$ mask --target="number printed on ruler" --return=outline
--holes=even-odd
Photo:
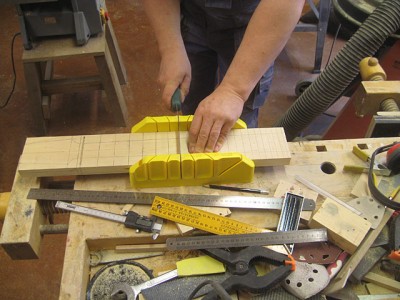
[[[222,235],[231,234],[258,233],[263,232],[263,229],[241,222],[195,208],[170,200],[156,196],[151,207],[150,214],[172,221],[199,229],[209,232]]]

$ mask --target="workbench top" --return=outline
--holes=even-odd
[[[306,179],[342,200],[347,201],[354,198],[350,193],[363,174],[343,173],[342,169],[345,164],[362,164],[360,160],[352,154],[352,148],[357,145],[371,153],[378,147],[395,142],[399,138],[377,138],[369,139],[293,142],[289,143],[291,158],[290,164],[283,166],[261,167],[256,168],[254,182],[245,185],[252,188],[269,189],[273,195],[277,187],[282,181],[308,189],[295,180],[296,175]],[[60,294],[60,299],[85,299],[85,294],[91,271],[89,263],[90,251],[113,249],[117,246],[138,244],[161,243],[168,237],[180,235],[177,227],[171,222],[165,222],[159,237],[155,242],[149,233],[137,233],[120,224],[72,213],[70,217]],[[33,258],[38,255],[41,241],[39,226],[47,223],[46,219],[41,213],[37,201],[26,199],[29,188],[40,187],[40,178],[27,175],[22,176],[17,173],[11,195],[10,203],[1,235],[0,242],[10,256],[15,259]],[[128,174],[114,174],[112,175],[99,175],[77,176],[75,180],[75,190],[86,190],[131,191]],[[272,212],[238,209],[231,209],[233,218],[259,227],[272,228],[276,226],[279,216]],[[234,195],[229,191],[220,191],[208,189],[204,187],[176,187],[172,188],[142,189],[145,192],[176,193],[193,194],[219,194]],[[85,203],[84,205],[116,213],[120,213],[124,206],[119,204],[101,204]],[[174,258],[170,253],[164,257],[152,259],[154,264],[152,268],[161,272]],[[137,205],[132,209],[141,215],[148,215],[150,206],[142,205]],[[324,198],[319,195],[317,205],[320,205]]]

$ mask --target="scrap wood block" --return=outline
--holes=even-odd
[[[182,154],[188,153],[187,147],[188,133],[182,130],[179,143],[175,132],[161,132],[93,135],[46,137],[35,137],[27,139],[19,163],[18,170],[20,174],[28,174],[39,177],[44,176],[77,175],[109,174],[128,173],[128,168],[147,156],[176,154],[177,147],[180,142]],[[251,129],[236,129],[231,131],[226,142],[222,148],[220,153],[239,152],[254,162],[256,166],[272,166],[289,164],[291,155],[283,128],[253,128]]]
[[[161,244],[145,244],[139,245],[141,244],[131,245],[117,245],[115,248],[115,252],[118,253],[138,253],[159,252],[165,252],[167,251],[167,247],[165,243]]]
[[[35,177],[27,176],[22,176],[16,174],[7,209],[0,237],[0,245],[12,259],[35,259],[39,258],[41,242],[43,237],[40,233],[40,225],[46,224],[47,220],[39,206],[39,202],[27,199],[26,196],[30,188],[39,187],[40,183]]]
[[[370,272],[366,274],[366,275],[363,279],[364,281],[369,282],[396,292],[400,292],[400,284],[399,282],[395,280],[379,274],[372,272]]]
[[[328,232],[328,239],[333,243],[348,253],[353,254],[368,232],[371,226],[370,222],[352,212],[345,207],[328,198],[327,198],[319,209],[315,213],[312,217],[309,223],[309,228],[326,228]]]

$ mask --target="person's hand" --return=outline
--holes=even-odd
[[[191,79],[191,68],[190,63],[185,50],[184,49],[170,49],[164,52],[162,57],[159,74],[158,81],[161,86],[162,92],[162,103],[166,108],[171,109],[171,98],[176,89],[180,87],[182,93],[181,98],[183,99],[186,94],[188,93]]]
[[[228,89],[224,89],[219,86],[213,93],[201,101],[195,113],[189,132],[189,142],[188,147],[190,153],[213,152],[218,152],[227,139],[227,136],[231,129],[239,118],[243,109],[244,101],[239,95]]]

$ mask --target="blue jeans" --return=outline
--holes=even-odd
[[[182,113],[193,115],[199,103],[212,92],[224,76],[239,46],[251,16],[258,4],[259,0],[183,0],[181,3],[182,19],[181,23],[182,35],[192,68],[192,79],[189,92],[182,106]],[[259,109],[264,103],[272,82],[273,72],[273,66],[271,66],[260,80],[245,103],[241,117],[250,129],[258,126],[258,115]]]

